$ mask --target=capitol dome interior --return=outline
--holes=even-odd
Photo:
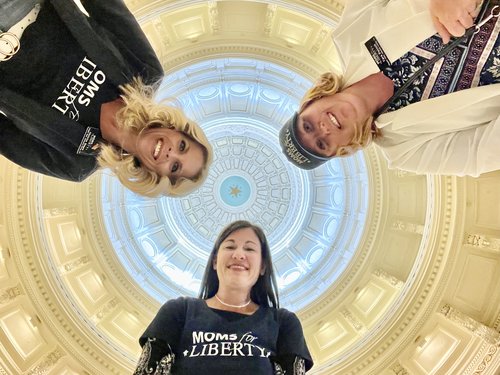
[[[371,375],[494,375],[500,373],[500,171],[483,174],[478,178],[424,175],[389,169],[384,158],[374,145],[349,157],[332,160],[314,171],[297,170],[285,158],[278,143],[278,130],[294,111],[307,88],[325,71],[341,71],[332,37],[346,0],[126,0],[163,64],[165,76],[156,99],[172,101],[201,125],[214,148],[214,161],[206,182],[196,191],[182,198],[145,198],[126,190],[108,170],[99,171],[81,183],[67,182],[28,171],[0,157],[0,374],[59,374],[65,375],[132,374],[141,351],[138,339],[165,300],[183,295],[196,296],[212,244],[224,225],[240,218],[262,226],[269,240],[280,291],[280,305],[298,314],[315,364],[308,374]]]

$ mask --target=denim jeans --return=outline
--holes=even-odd
[[[30,10],[41,0],[0,0],[0,31],[4,32],[8,30],[30,12]]]

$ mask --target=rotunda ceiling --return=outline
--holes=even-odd
[[[43,178],[34,179],[33,207],[37,207],[33,220],[35,258],[40,255],[41,271],[33,271],[34,285],[41,284],[46,274],[56,296],[42,292],[34,297],[52,306],[65,299],[71,306],[51,324],[51,329],[75,336],[75,332],[91,332],[99,350],[86,353],[94,364],[118,363],[124,357],[129,368],[137,357],[137,338],[162,302],[180,294],[193,294],[197,288],[210,246],[222,226],[237,218],[245,218],[261,225],[269,237],[281,288],[282,305],[294,310],[302,309],[305,327],[315,333],[310,347],[328,359],[351,354],[348,350],[393,307],[401,291],[401,283],[408,275],[420,243],[419,235],[406,241],[406,259],[400,260],[398,240],[386,248],[379,248],[388,213],[396,212],[407,220],[421,222],[425,213],[425,178],[389,179],[384,164],[373,150],[331,162],[314,171],[306,172],[292,168],[282,155],[277,142],[278,129],[298,105],[299,99],[311,83],[310,78],[333,64],[334,48],[327,37],[331,30],[326,17],[306,7],[284,3],[243,2],[189,3],[187,14],[181,9],[184,2],[173,1],[161,11],[143,17],[144,28],[168,70],[158,100],[171,98],[205,129],[216,153],[211,173],[206,184],[195,193],[180,199],[149,199],[136,196],[121,187],[108,172],[101,172],[77,188],[64,188],[64,182]],[[249,26],[252,19],[265,19],[264,33]],[[205,31],[193,40],[189,31],[200,26]],[[361,324],[352,312],[359,310],[364,317]],[[399,203],[382,208],[382,199]],[[371,336],[382,335],[384,331],[378,328],[371,331]],[[225,30],[225,39],[218,36],[217,27]],[[77,339],[71,346],[77,352],[80,344]],[[317,320],[327,310],[328,320]],[[214,7],[225,14],[214,16]],[[353,328],[343,327],[347,318]]]
[[[323,70],[335,70],[339,60],[330,37],[343,7],[341,0],[282,1],[126,0],[163,63],[166,74],[158,100],[171,98],[205,129],[216,151],[214,164],[206,184],[195,193],[180,199],[138,197],[122,188],[108,172],[100,171],[83,183],[75,184],[31,173],[1,158],[0,201],[0,338],[3,348],[0,354],[0,373],[126,374],[135,366],[140,350],[137,340],[162,303],[173,296],[195,294],[214,238],[226,223],[241,217],[261,225],[269,236],[280,287],[282,305],[298,313],[315,362],[314,374],[370,374],[423,373],[421,369],[464,369],[463,373],[496,374],[494,366],[499,363],[498,340],[499,313],[499,297],[488,292],[499,288],[500,201],[498,172],[477,179],[421,176],[387,169],[386,163],[374,147],[352,157],[334,161],[313,172],[298,171],[285,161],[277,144],[277,129],[291,115],[303,93]]]
[[[310,81],[285,68],[269,62],[240,58],[224,58],[193,64],[170,74],[163,82],[158,99],[173,98],[202,126],[214,147],[215,158],[207,180],[199,190],[183,198],[146,199],[127,192],[114,177],[107,175],[102,179],[102,197],[104,221],[113,245],[126,269],[139,271],[131,274],[143,289],[159,302],[181,295],[196,295],[212,245],[223,227],[234,220],[244,219],[260,225],[266,233],[271,247],[282,303],[296,311],[317,299],[344,269],[357,249],[364,226],[368,203],[368,179],[364,155],[360,153],[349,159],[338,159],[313,172],[306,172],[291,165],[282,154],[278,140],[278,133],[283,121],[291,116],[299,101],[299,90],[289,91],[290,76],[299,87],[309,87]],[[121,193],[111,195],[108,190]]]

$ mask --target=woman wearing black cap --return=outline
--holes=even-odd
[[[283,150],[291,162],[304,169],[313,169],[335,156],[349,155],[373,142],[381,148],[389,163],[389,167],[421,173],[429,173],[477,176],[482,173],[500,169],[500,158],[497,151],[500,140],[500,41],[499,0],[491,0],[478,4],[473,0],[432,0],[430,6],[426,0],[410,0],[374,1],[354,0],[348,2],[334,36],[345,70],[342,78],[330,73],[323,74],[315,85],[304,96],[299,111],[285,125],[279,134]],[[458,36],[471,26],[474,18],[479,27],[454,45],[435,63],[431,58],[437,55],[449,37],[441,24],[447,22],[447,30]],[[427,61],[430,67],[406,88],[400,88]],[[439,30],[443,38],[434,34]]]

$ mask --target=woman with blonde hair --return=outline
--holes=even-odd
[[[82,181],[100,167],[110,168],[127,188],[141,195],[152,196],[164,195],[177,196],[189,193],[203,182],[212,159],[212,151],[207,139],[199,126],[185,117],[180,109],[154,101],[154,96],[164,70],[136,20],[121,0],[81,0],[82,9],[74,1],[60,0],[0,0],[0,154],[21,166],[36,172],[71,181]]]
[[[347,2],[342,17],[333,37],[344,66],[343,77],[330,73],[323,74],[314,86],[306,92],[299,109],[285,124],[279,135],[285,156],[299,168],[310,169],[318,167],[333,157],[350,155],[374,142],[388,160],[389,167],[420,173],[478,176],[482,173],[500,169],[500,161],[497,150],[500,143],[500,76],[499,72],[500,50],[500,0],[486,0],[477,4],[475,0],[352,0]],[[450,34],[460,37],[445,45],[450,38]],[[477,26],[472,28],[475,19]]]
[[[197,188],[206,177],[212,158],[211,146],[201,128],[195,123],[187,119],[179,109],[154,102],[152,96],[155,88],[143,85],[139,79],[134,79],[132,83],[120,87],[123,93],[119,99],[104,104],[101,113],[101,133],[108,143],[102,143],[98,158],[99,166],[110,168],[127,188],[141,195],[154,196],[161,195],[182,196]]]

